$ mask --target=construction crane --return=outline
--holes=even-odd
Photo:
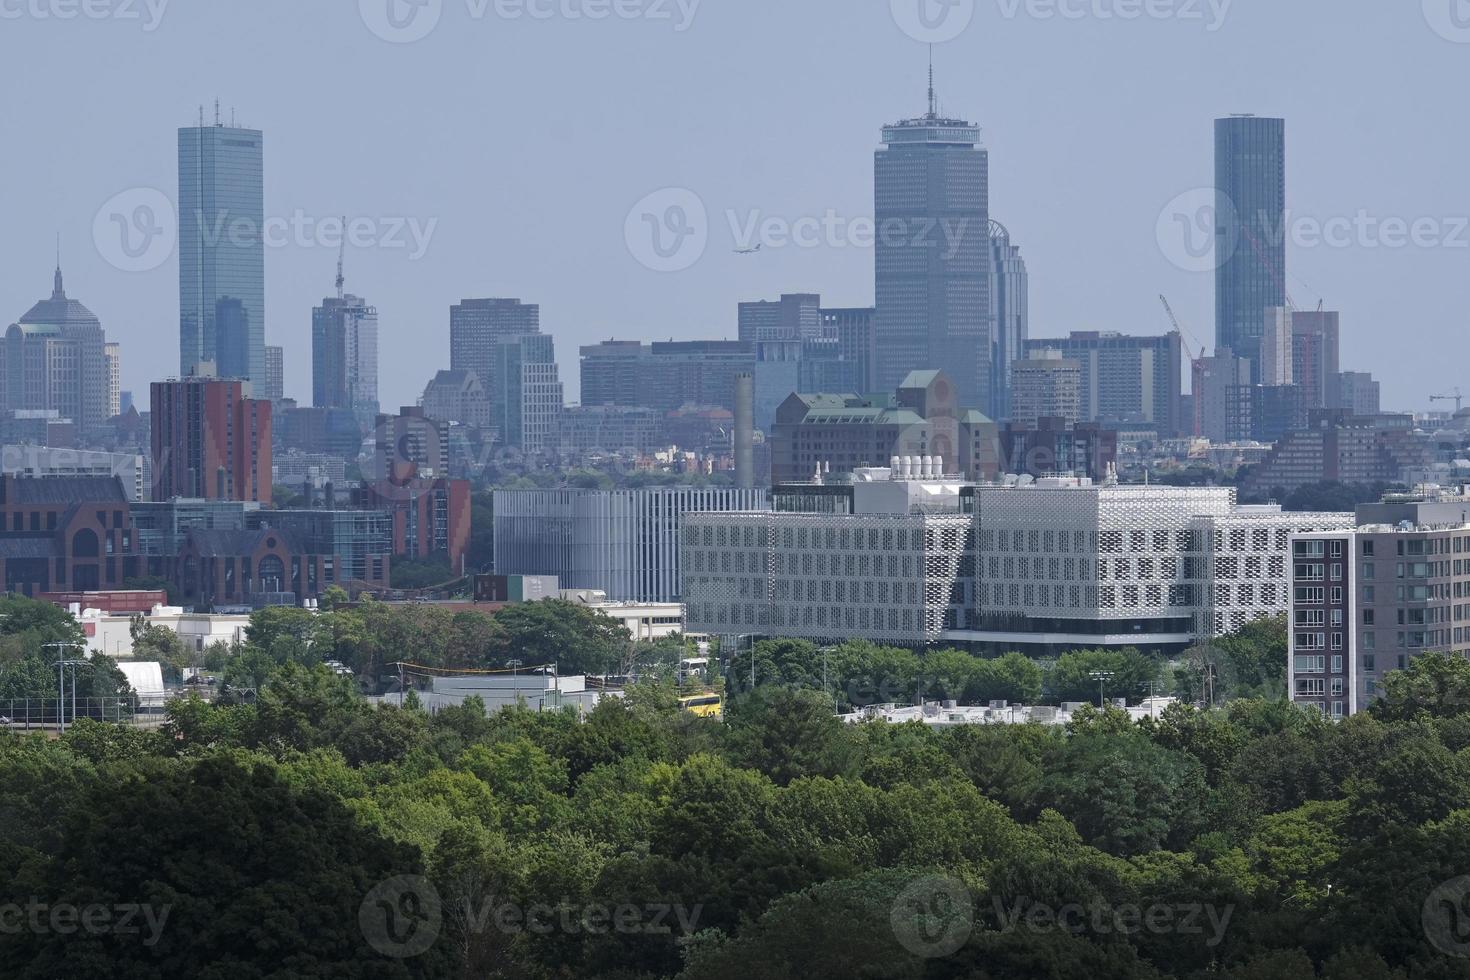
[[[1456,416],[1462,411],[1464,399],[1460,390],[1457,386],[1451,394],[1430,396],[1431,403],[1453,401],[1455,404]]]
[[[1198,358],[1193,355],[1190,346],[1183,344],[1184,351],[1191,364],[1191,389],[1194,396],[1194,434],[1197,438],[1203,434],[1203,407],[1199,395],[1204,375],[1203,361],[1207,355],[1207,348],[1200,343],[1200,354]],[[1160,293],[1159,298],[1176,333],[1193,344],[1198,344],[1198,340],[1180,322],[1166,296]]]

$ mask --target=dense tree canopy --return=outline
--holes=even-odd
[[[1339,724],[1267,696],[1206,710],[1181,702],[1137,723],[1118,708],[1083,706],[1066,726],[852,723],[834,709],[924,697],[1026,701],[1096,692],[1096,672],[1130,701],[1170,681],[1171,666],[1139,652],[1077,652],[1050,663],[858,644],[758,643],[734,653],[723,721],[682,712],[672,679],[644,664],[678,657],[680,645],[645,651],[577,607],[538,603],[495,618],[423,607],[336,604],[329,611],[262,610],[241,647],[221,652],[232,686],[216,701],[174,700],[159,732],[80,720],[60,738],[0,734],[0,976],[475,977],[670,980],[827,977],[1208,980],[1446,980],[1470,975],[1464,918],[1470,883],[1470,726],[1463,661],[1430,655],[1385,680],[1385,703]],[[496,665],[511,657],[638,667],[645,680],[585,714],[513,708],[489,717],[476,699],[429,715],[411,695],[400,708],[364,698],[364,682],[320,663],[335,657],[368,674],[404,655],[426,663]],[[1241,690],[1276,672],[1277,626],[1220,642],[1213,657],[1238,661]],[[18,628],[39,638],[65,628],[44,610],[19,603]]]

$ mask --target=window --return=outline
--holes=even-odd
[[[1297,678],[1295,684],[1295,694],[1300,697],[1321,697],[1325,695],[1326,685],[1325,678]]]
[[[1371,626],[1375,625],[1376,615],[1376,611],[1370,608],[1362,610],[1362,621],[1364,626]]]
[[[1370,539],[1362,541],[1362,555],[1365,557],[1372,557],[1374,554],[1374,541]]]

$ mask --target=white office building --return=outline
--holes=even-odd
[[[494,570],[501,575],[556,575],[564,589],[591,589],[603,591],[610,600],[663,603],[680,601],[680,531],[687,514],[762,511],[768,506],[767,491],[759,489],[672,487],[604,491],[575,489],[494,492]]]
[[[778,505],[791,510],[750,513],[693,515],[684,522],[685,596],[688,632],[727,636],[762,635],[824,639],[855,637],[895,643],[939,642],[946,630],[969,623],[973,520],[961,510],[965,481],[943,475],[943,461],[924,457],[894,460],[889,467],[856,469],[852,484],[796,490]]]
[[[1256,619],[1285,613],[1289,603],[1288,559],[1291,533],[1352,526],[1352,514],[1288,514],[1275,507],[1238,506],[1234,489],[1112,485],[1059,477],[1027,485],[975,487],[977,630],[953,632],[950,639],[1031,652],[1055,652],[1082,647],[1133,646],[1170,652],[1241,627]]]
[[[701,514],[686,521],[684,568],[688,631],[724,636],[763,635],[833,640],[853,638],[910,645],[960,643],[983,649],[1049,655],[1080,648],[1129,646],[1170,653],[1288,609],[1290,535],[1353,526],[1351,514],[1286,514],[1277,508],[1238,506],[1233,489],[1118,486],[1071,478],[978,487],[902,461],[888,469],[859,470],[851,486],[782,488],[772,513]]]

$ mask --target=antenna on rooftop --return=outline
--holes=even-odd
[[[337,266],[337,273],[335,282],[336,286],[337,297],[339,300],[344,298],[344,286],[345,282],[343,269],[345,253],[345,248],[346,236],[345,231],[347,219],[344,215],[341,222],[344,230],[342,239],[339,244],[339,254]]]
[[[934,81],[934,75],[933,44],[929,44],[928,97],[928,115],[930,119],[935,118],[937,114],[936,107],[936,101]]]

